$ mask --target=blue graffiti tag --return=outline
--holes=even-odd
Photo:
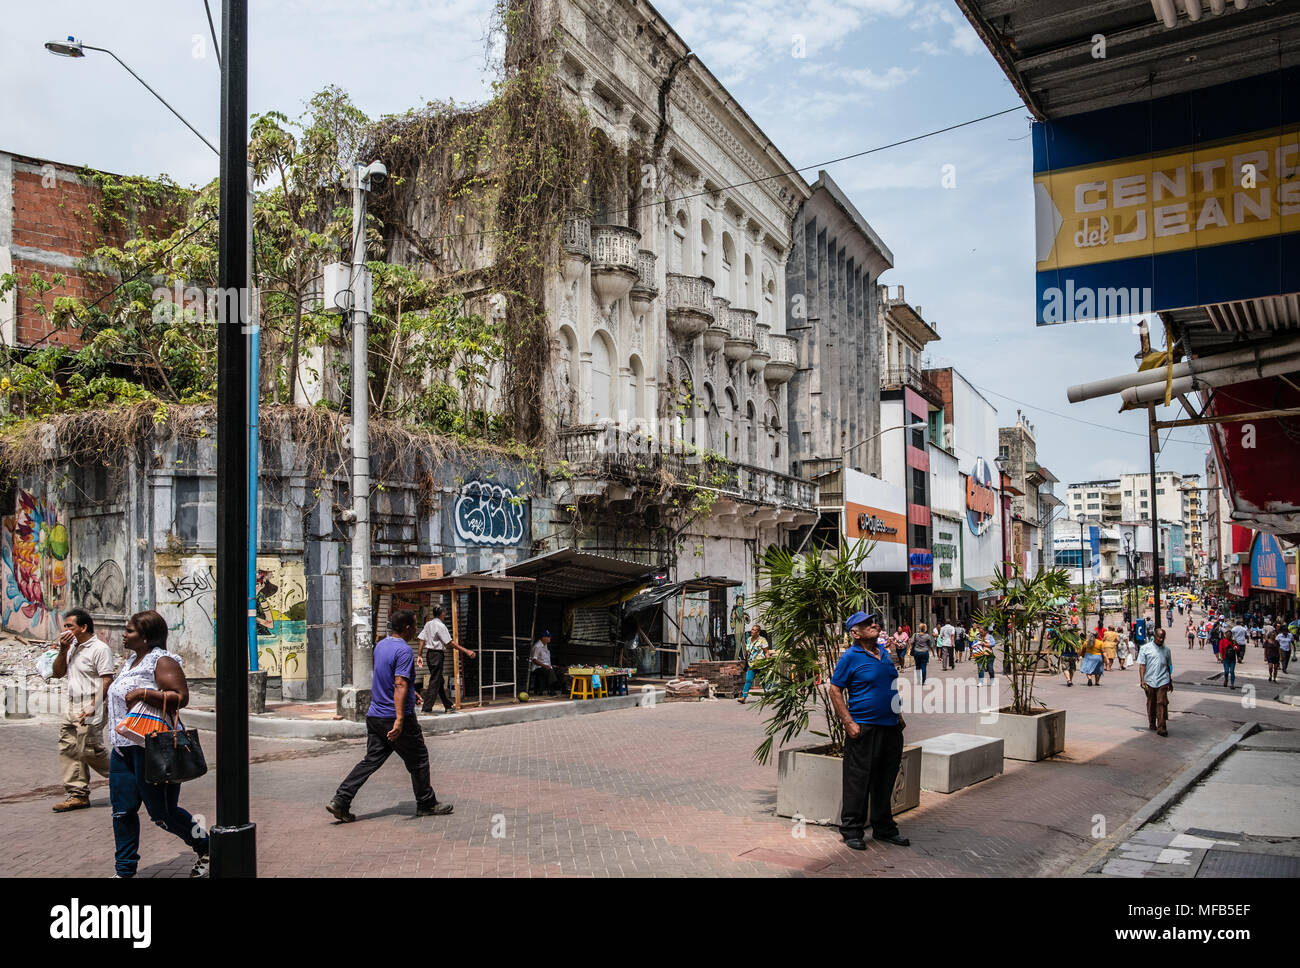
[[[524,502],[518,500],[510,488],[481,481],[470,481],[463,485],[454,507],[453,518],[457,538],[468,543],[483,545],[515,545],[524,538]]]

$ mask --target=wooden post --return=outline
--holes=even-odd
[[[452,667],[453,683],[453,694],[454,706],[458,711],[461,706],[461,692],[460,653],[458,649],[452,649],[453,663]],[[458,604],[458,592],[453,585],[451,597],[452,637],[456,643],[463,645],[460,638]]]

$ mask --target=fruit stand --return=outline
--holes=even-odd
[[[570,666],[566,674],[571,677],[570,699],[604,698],[609,696],[628,695],[628,679],[635,674],[635,669],[628,667],[603,666]]]

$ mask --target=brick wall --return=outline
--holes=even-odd
[[[20,279],[19,291],[0,311],[0,333],[20,346],[81,345],[80,331],[75,328],[51,334],[50,327],[39,309],[51,307],[57,297],[72,296],[91,302],[107,293],[118,281],[89,271],[82,265],[87,255],[102,245],[122,246],[133,231],[122,223],[106,233],[94,220],[89,207],[100,200],[100,191],[82,177],[82,168],[0,152],[0,248],[6,249],[9,264]],[[66,281],[38,298],[26,291],[33,272],[48,280],[60,273]],[[150,231],[157,231],[166,219],[166,212],[145,212],[143,218]]]

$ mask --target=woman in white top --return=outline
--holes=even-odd
[[[112,753],[110,760],[109,790],[116,849],[116,877],[124,878],[135,876],[139,859],[139,809],[142,802],[154,823],[181,838],[198,856],[190,876],[203,877],[208,871],[209,837],[188,812],[178,806],[180,784],[152,784],[145,781],[145,750],[136,739],[120,733],[115,728],[111,731]],[[134,614],[127,622],[122,644],[131,655],[107,691],[109,722],[116,728],[136,703],[143,701],[158,709],[177,712],[189,702],[188,687],[179,656],[166,650],[168,627],[160,613],[150,610]]]

